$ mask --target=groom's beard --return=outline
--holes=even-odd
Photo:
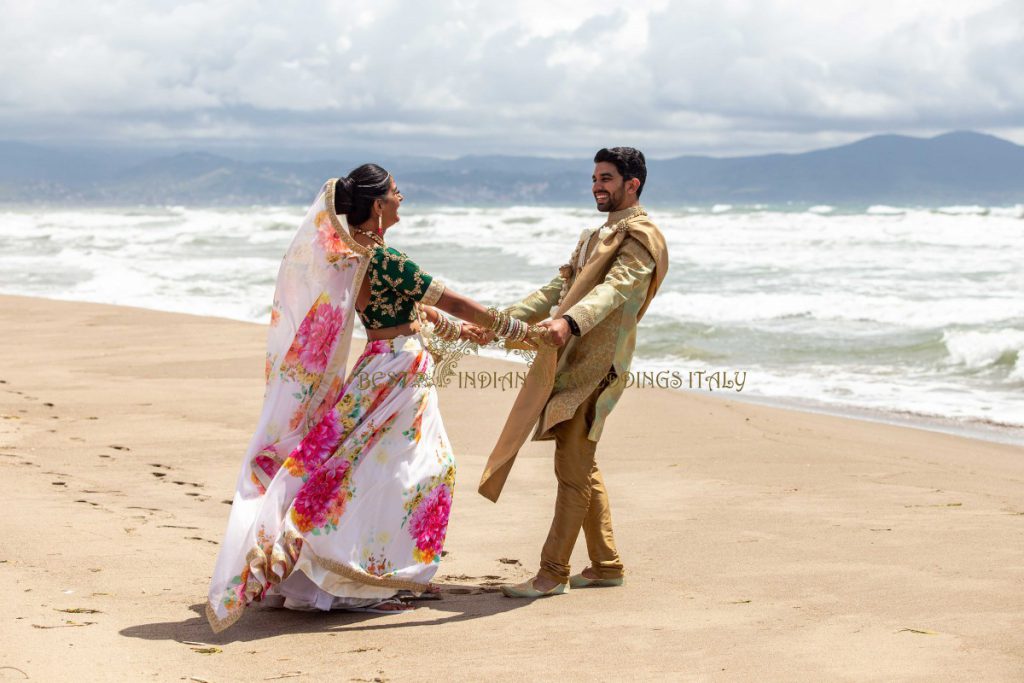
[[[604,203],[595,197],[597,204],[597,209],[602,212],[614,212],[620,210],[625,201],[625,190],[624,186],[617,191],[609,193],[608,199]]]

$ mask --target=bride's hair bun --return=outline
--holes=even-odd
[[[347,214],[353,206],[354,202],[354,196],[356,183],[349,177],[344,177],[337,180],[335,184],[334,196],[335,214],[340,215]]]
[[[344,177],[337,180],[335,184],[334,202],[335,214],[346,215],[350,225],[359,225],[367,221],[371,215],[371,208],[374,200],[387,197],[391,188],[391,180],[388,172],[377,164],[363,164]]]

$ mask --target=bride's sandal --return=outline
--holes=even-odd
[[[381,614],[392,614],[412,611],[416,609],[415,605],[410,605],[398,598],[394,597],[379,601],[365,607],[351,608],[347,611],[364,613]]]

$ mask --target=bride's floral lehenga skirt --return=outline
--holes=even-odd
[[[220,631],[235,621],[250,602],[259,601],[306,609],[354,606],[390,597],[399,591],[424,592],[439,565],[454,489],[455,462],[439,412],[436,389],[428,382],[434,365],[419,336],[413,335],[368,343],[337,397],[287,457],[278,457],[270,450],[253,458],[252,477],[266,491],[256,499],[234,500],[247,508],[233,511],[224,545],[249,547],[242,566],[218,568],[207,614],[214,629]]]

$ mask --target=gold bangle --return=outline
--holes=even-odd
[[[461,334],[461,326],[457,324],[446,316],[440,316],[439,321],[443,321],[441,330],[438,332],[438,336],[445,341],[454,341],[458,339]]]
[[[488,329],[495,333],[497,336],[501,336],[501,330],[506,320],[510,317],[508,313],[496,309],[492,307],[487,309],[487,313],[492,317],[488,325]]]

